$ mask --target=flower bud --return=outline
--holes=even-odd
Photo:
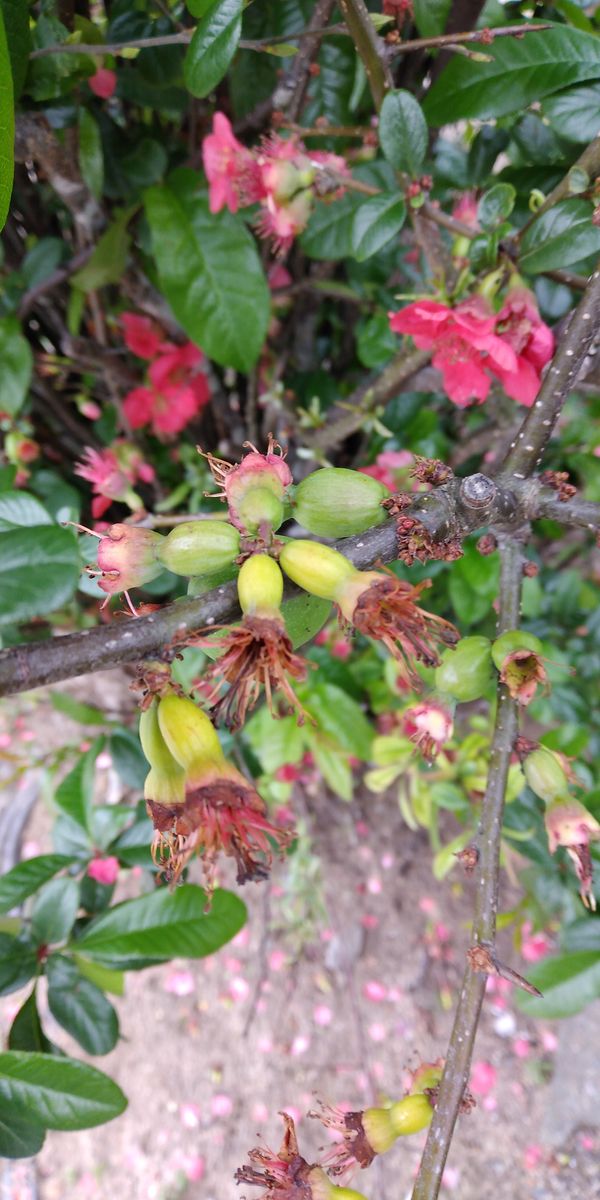
[[[391,1106],[390,1111],[391,1124],[396,1136],[405,1136],[419,1132],[430,1124],[433,1113],[433,1108],[427,1096],[422,1093],[417,1093],[405,1097]]]
[[[526,650],[538,655],[542,653],[542,644],[539,638],[532,634],[522,630],[511,630],[501,635],[492,645],[491,651],[493,661],[497,669],[501,671],[508,655],[516,651]]]
[[[447,650],[442,657],[442,661],[435,674],[435,686],[441,692],[445,692],[462,702],[468,702],[479,698],[485,693],[491,680],[491,670],[492,662],[490,640],[481,636],[472,636],[460,640],[455,648]]]
[[[158,557],[164,540],[163,536],[151,530],[133,525],[113,524],[101,538],[98,547],[98,565],[102,573],[97,585],[108,595],[121,593],[133,587],[140,587],[156,578],[163,569]]]
[[[336,600],[350,579],[361,574],[342,554],[330,547],[306,540],[295,540],[286,543],[279,556],[280,565],[291,580],[311,594],[324,599]]]
[[[186,576],[209,575],[216,574],[232,564],[240,552],[240,532],[227,522],[216,520],[200,520],[185,522],[173,528],[161,544],[158,555],[164,567],[176,574]]]
[[[381,524],[388,516],[380,504],[388,495],[388,489],[376,479],[363,473],[344,468],[323,468],[312,473],[297,486],[294,497],[294,515],[299,524],[313,534],[326,537],[344,537],[361,533],[372,526]]]
[[[208,764],[222,764],[225,760],[218,736],[210,720],[202,710],[191,700],[172,693],[162,697],[158,706],[158,721],[161,733],[170,752],[187,774],[189,783],[198,771],[203,771]]]
[[[568,791],[568,782],[567,777],[561,765],[559,757],[547,748],[541,746],[524,758],[523,769],[527,783],[533,792],[546,803],[550,803],[558,796],[565,795]]]
[[[142,712],[140,718],[139,735],[144,754],[151,766],[151,770],[146,778],[144,789],[144,797],[169,807],[183,804],[185,797],[185,772],[171,754],[161,734],[158,721],[157,704]]]
[[[283,500],[267,488],[259,487],[251,487],[239,502],[237,509],[238,520],[245,530],[252,535],[260,533],[263,528],[277,530],[284,521],[285,511]]]
[[[244,562],[240,570],[237,583],[240,606],[244,615],[269,614],[279,610],[283,596],[283,576],[280,568],[275,560],[265,554],[254,554]]]

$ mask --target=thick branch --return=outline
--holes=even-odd
[[[564,502],[559,499],[555,491],[545,490],[541,491],[537,489],[527,501],[527,515],[530,519],[541,518],[550,518],[559,522],[563,525],[581,527],[596,533],[600,528],[600,503],[585,500],[576,496]]]
[[[518,480],[529,477],[541,461],[542,456],[567,397],[575,385],[579,372],[600,328],[600,263],[589,280],[586,290],[571,318],[543,382],[537,399],[527,415],[502,467],[503,476],[511,475]]]
[[[438,1098],[413,1194],[413,1200],[436,1200],[465,1087],[468,1083],[471,1059],[485,989],[486,975],[474,972],[468,964],[464,976]],[[498,897],[499,859],[504,799],[510,759],[517,730],[517,707],[504,686],[499,685],[497,713],[491,751],[487,786],[482,808],[477,840],[479,857],[472,944],[494,945]],[[499,634],[518,625],[523,560],[519,543],[511,537],[499,535],[501,561]]]
[[[376,109],[380,109],[386,93],[393,85],[390,69],[383,57],[384,45],[377,34],[364,0],[339,0],[339,5],[359,55],[363,63]]]

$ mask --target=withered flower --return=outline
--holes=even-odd
[[[512,698],[517,700],[523,707],[528,706],[534,697],[538,684],[544,685],[547,681],[547,674],[540,655],[535,651],[523,648],[516,649],[507,655],[502,664],[500,672],[500,680],[507,688]]]
[[[555,853],[559,846],[564,846],[573,863],[580,885],[580,896],[585,906],[593,911],[596,911],[596,901],[593,889],[593,878],[590,842],[600,839],[600,825],[594,816],[576,799],[568,794],[554,800],[547,804],[545,814],[545,824],[547,832],[550,852]]]
[[[432,583],[429,579],[414,585],[399,579],[391,572],[359,572],[360,580],[351,580],[340,596],[338,602],[343,615],[364,635],[382,642],[399,663],[407,682],[414,684],[420,681],[413,665],[413,659],[431,667],[439,666],[440,660],[437,647],[441,644],[454,646],[460,637],[454,626],[444,619],[421,608],[418,604],[422,591]]]
[[[299,1152],[294,1122],[287,1114],[281,1113],[285,1128],[284,1137],[280,1149],[276,1152],[266,1147],[258,1147],[248,1153],[249,1162],[235,1172],[235,1182],[264,1188],[260,1200],[364,1200],[363,1196],[355,1191],[334,1185],[328,1178],[322,1167],[317,1164],[309,1164]]]

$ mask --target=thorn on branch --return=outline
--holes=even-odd
[[[504,978],[532,995],[541,997],[542,993],[533,985],[517,972],[497,958],[491,947],[480,944],[476,944],[468,949],[466,954],[469,965],[474,972],[486,974]]]

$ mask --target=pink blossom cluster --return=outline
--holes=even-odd
[[[234,214],[240,208],[257,203],[261,206],[256,225],[260,236],[270,239],[277,254],[284,254],[291,246],[294,239],[306,226],[313,206],[318,172],[332,171],[336,176],[348,174],[345,161],[337,155],[321,151],[310,151],[296,138],[285,139],[275,133],[254,149],[245,148],[237,139],[225,114],[218,112],[214,115],[212,132],[204,139],[202,148],[204,168],[209,187],[209,206],[212,214],[226,208]],[[335,180],[327,182],[327,191],[340,195],[340,189]]]
[[[457,407],[465,407],[473,401],[485,402],[494,377],[499,380],[508,396],[530,408],[539,392],[542,370],[554,353],[554,338],[551,330],[541,319],[533,293],[521,286],[510,287],[500,312],[494,312],[489,302],[481,295],[471,296],[452,308],[437,301],[425,299],[410,304],[399,312],[389,314],[393,332],[411,335],[418,349],[433,350],[432,363],[441,372],[445,391]]]
[[[162,333],[148,317],[126,311],[121,316],[126,344],[133,354],[149,361],[147,384],[133,389],[124,398],[123,411],[133,430],[148,425],[156,436],[178,434],[210,400],[210,388],[206,377],[198,368],[203,359],[202,351],[190,341],[179,346],[164,340]]]
[[[152,482],[155,476],[154,468],[144,461],[139,450],[130,443],[122,439],[117,439],[112,445],[99,451],[89,447],[85,449],[83,460],[75,465],[75,473],[92,484],[95,495],[92,501],[92,515],[98,521],[114,501],[125,503],[134,511],[143,507],[142,501],[133,489],[138,480],[144,482]]]
[[[88,78],[88,84],[93,93],[99,98],[104,99],[108,99],[112,97],[116,89],[117,81],[116,73],[112,70],[100,65],[93,75]]]

